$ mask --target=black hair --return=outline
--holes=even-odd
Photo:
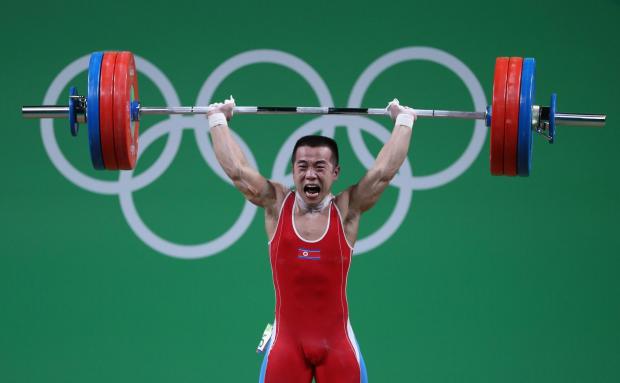
[[[291,163],[294,164],[296,152],[298,148],[302,146],[317,147],[327,147],[331,150],[334,166],[338,166],[339,162],[339,156],[338,147],[336,141],[331,138],[323,136],[317,135],[308,135],[299,139],[296,143],[293,150],[291,158]]]

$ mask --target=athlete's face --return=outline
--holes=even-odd
[[[293,165],[293,176],[296,189],[305,202],[311,205],[319,203],[331,192],[333,182],[337,180],[339,173],[339,166],[335,165],[332,156],[332,152],[328,147],[322,146],[317,147],[301,146],[297,148]]]

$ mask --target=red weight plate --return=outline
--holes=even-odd
[[[520,97],[521,76],[523,59],[519,57],[511,57],[509,61],[506,88],[505,125],[504,126],[504,174],[510,176],[515,176],[517,173],[517,156]]]
[[[118,169],[114,139],[113,104],[114,72],[117,52],[105,52],[102,62],[100,78],[100,86],[99,90],[100,98],[100,135],[103,158],[105,169],[114,170]]]
[[[130,104],[135,99],[139,99],[137,76],[133,54],[130,52],[118,52],[114,72],[114,139],[116,151],[116,157],[119,169],[124,169],[129,170],[134,169],[138,151],[139,121],[132,121],[130,117]]]
[[[498,57],[496,60],[494,76],[493,93],[491,116],[491,132],[490,155],[490,167],[492,175],[502,175],[504,168],[504,128],[505,110],[506,82],[508,70],[509,57]]]

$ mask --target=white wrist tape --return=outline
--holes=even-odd
[[[414,122],[414,118],[411,114],[403,113],[399,113],[397,117],[395,123],[395,125],[403,125],[412,128]]]
[[[227,121],[225,116],[222,112],[218,112],[208,116],[209,125],[209,129],[219,125],[227,125]]]

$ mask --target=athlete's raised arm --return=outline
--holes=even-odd
[[[395,98],[388,106],[391,118],[395,123],[390,139],[384,144],[373,165],[358,183],[352,186],[343,193],[342,199],[345,204],[347,220],[357,217],[363,212],[371,208],[375,204],[406,158],[412,134],[412,128],[416,115],[412,108],[401,106]]]
[[[256,205],[266,208],[267,213],[274,209],[288,191],[284,186],[266,179],[255,169],[250,166],[243,152],[231,133],[228,123],[232,119],[235,103],[232,97],[223,103],[217,103],[209,105],[208,118],[215,156],[225,172],[232,181],[237,189],[250,201]]]

